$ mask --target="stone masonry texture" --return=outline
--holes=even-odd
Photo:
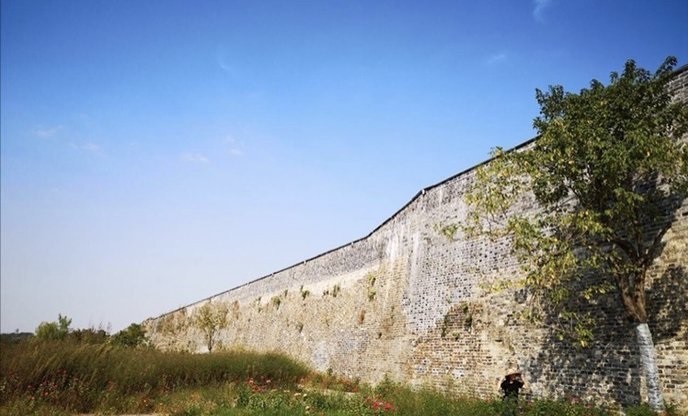
[[[498,396],[498,383],[509,367],[519,367],[527,381],[525,394],[532,397],[568,398],[615,406],[636,404],[644,390],[633,324],[626,320],[618,296],[611,294],[589,305],[580,305],[601,317],[592,346],[583,350],[560,340],[545,327],[525,323],[516,316],[525,301],[518,289],[488,290],[490,283],[520,276],[520,267],[510,253],[508,242],[465,237],[456,226],[466,219],[467,207],[462,197],[474,179],[475,167],[419,192],[410,202],[366,237],[243,285],[144,322],[152,341],[158,348],[201,352],[208,351],[202,334],[191,322],[195,310],[207,303],[227,306],[229,326],[219,331],[216,349],[242,348],[259,351],[279,351],[304,362],[318,370],[375,384],[386,377],[415,386],[430,386],[456,393],[489,398]],[[653,265],[647,289],[650,324],[656,347],[661,386],[666,400],[688,411],[688,202],[684,201],[664,239],[665,247]],[[688,67],[678,69],[669,87],[677,100],[688,102]],[[533,210],[537,207],[525,200],[518,210]]]

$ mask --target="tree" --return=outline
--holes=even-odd
[[[67,335],[66,339],[70,340],[77,343],[84,344],[90,344],[94,345],[99,344],[103,344],[107,342],[109,338],[109,334],[106,330],[101,328],[97,329],[93,328],[87,328],[85,329],[77,329],[72,331]]]
[[[577,94],[564,91],[563,86],[551,86],[547,92],[535,91],[541,114],[533,121],[539,137],[528,146],[508,153],[497,148],[493,153],[494,159],[477,171],[475,183],[466,196],[470,211],[466,229],[471,234],[510,239],[512,251],[524,270],[523,283],[531,300],[528,317],[541,321],[546,315],[559,332],[561,339],[567,337],[585,348],[592,339],[591,320],[589,314],[568,308],[570,301],[578,296],[588,299],[616,290],[627,316],[634,322],[642,366],[647,380],[649,405],[657,412],[663,409],[652,337],[648,324],[645,288],[649,269],[663,248],[662,238],[671,225],[675,213],[688,194],[688,148],[683,137],[688,130],[688,105],[673,100],[666,87],[673,75],[676,59],[669,56],[654,74],[637,67],[634,61],[628,60],[621,75],[613,71],[608,86],[594,80]],[[537,203],[537,211],[519,212],[515,204],[530,199]]]
[[[209,352],[212,352],[212,350],[215,345],[217,333],[222,329],[226,328],[228,324],[228,308],[222,304],[219,305],[208,302],[196,310],[194,317],[194,323],[202,332]]]
[[[113,335],[110,340],[113,345],[136,348],[134,347],[144,346],[148,344],[148,340],[146,336],[146,331],[140,324],[132,323],[126,328]]]
[[[70,331],[69,325],[71,325],[72,319],[68,318],[58,313],[58,321],[54,322],[43,322],[36,328],[36,337],[41,340],[61,340],[65,338]]]

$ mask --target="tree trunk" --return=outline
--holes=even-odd
[[[651,409],[656,412],[661,412],[665,410],[661,389],[659,382],[658,372],[656,360],[656,355],[651,333],[647,323],[641,323],[636,326],[636,332],[640,355],[640,362],[642,371],[645,375],[648,392],[648,401]]]

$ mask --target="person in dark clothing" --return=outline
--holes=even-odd
[[[499,388],[503,391],[504,412],[504,416],[515,416],[516,414],[519,391],[524,385],[524,383],[520,372],[513,371],[507,374],[501,383]]]

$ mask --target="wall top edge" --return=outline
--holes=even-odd
[[[471,172],[490,162],[495,158],[490,157],[439,182],[421,189],[405,204],[399,209],[370,232],[361,238],[346,243],[306,259],[260,277],[202,299],[161,314],[156,317],[146,319],[145,321],[158,319],[162,317],[208,301],[214,298],[258,282],[303,264],[307,263],[336,251],[366,240],[387,224],[392,221],[419,198],[427,192],[431,190],[439,187],[453,180]],[[539,138],[537,136],[506,150],[507,153],[515,151],[527,146]]]
[[[673,76],[677,76],[684,72],[688,70],[688,64],[685,64],[674,70]]]

